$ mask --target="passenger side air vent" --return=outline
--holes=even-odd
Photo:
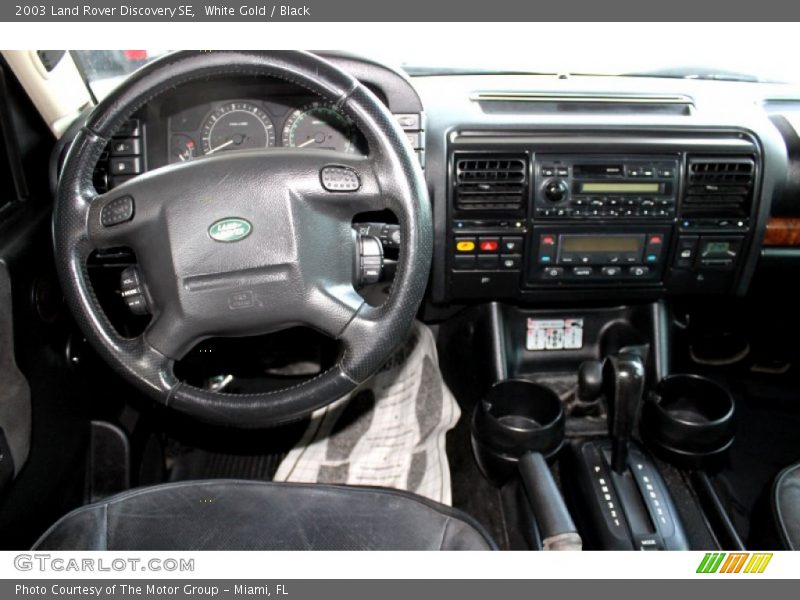
[[[688,157],[686,194],[681,206],[681,217],[749,217],[755,177],[755,163],[751,157],[738,156],[734,157]]]
[[[455,166],[455,209],[465,211],[495,211],[499,210],[514,211],[524,208],[528,187],[528,160],[526,155],[502,155],[483,154],[479,155],[457,155]]]

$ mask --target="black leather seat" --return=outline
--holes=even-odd
[[[230,480],[209,480],[174,483],[136,489],[78,509],[64,516],[43,535],[33,548],[40,550],[484,550],[495,549],[495,543],[476,522],[463,513],[412,494],[385,489],[321,485],[286,484]]]
[[[780,541],[785,548],[791,550],[800,550],[800,462],[783,470],[776,478],[772,492],[772,500],[773,514]]]

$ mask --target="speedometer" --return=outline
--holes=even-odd
[[[355,128],[352,120],[329,103],[315,102],[295,111],[290,115],[285,124],[282,136],[282,144],[289,147],[325,149],[343,152],[356,152],[356,146],[354,138]]]
[[[212,112],[206,120],[202,129],[202,145],[203,153],[207,155],[222,151],[265,148],[275,145],[276,139],[274,126],[269,116],[260,108],[250,102],[230,102],[219,107]]]

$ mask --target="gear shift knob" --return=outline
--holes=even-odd
[[[608,407],[608,417],[610,434],[612,441],[612,469],[618,473],[622,473],[627,469],[628,445],[632,435],[643,394],[645,375],[644,365],[641,357],[632,353],[623,353],[606,357],[603,369],[603,381]]]

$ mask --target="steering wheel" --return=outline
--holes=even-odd
[[[210,423],[242,427],[265,427],[296,420],[348,393],[371,376],[391,354],[410,326],[426,289],[432,251],[431,211],[422,171],[401,129],[382,102],[356,79],[315,55],[299,51],[239,52],[184,52],[171,54],[140,69],[97,105],[70,147],[61,175],[54,214],[55,257],[65,297],[83,332],[102,357],[135,386],[159,402]],[[240,76],[292,82],[325,99],[350,116],[364,136],[370,150],[367,157],[322,150],[279,148],[226,152],[153,170],[100,195],[92,186],[93,169],[115,131],[145,104],[181,84],[222,76]],[[342,350],[334,367],[291,388],[262,393],[232,394],[198,388],[176,378],[174,366],[197,342],[210,337],[236,337],[263,334],[299,325],[314,328],[340,341]],[[125,246],[134,251],[152,318],[141,336],[125,338],[112,326],[98,302],[87,276],[87,259],[94,250]],[[394,281],[387,299],[378,307],[368,305],[355,289],[357,241],[351,222],[356,213],[389,209],[398,217],[403,243]]]

